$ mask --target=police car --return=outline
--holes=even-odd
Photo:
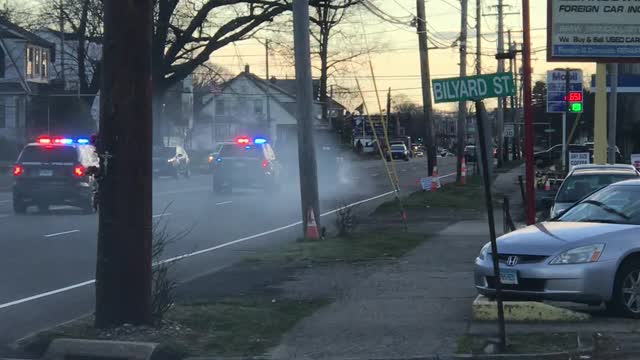
[[[94,212],[93,200],[94,196],[95,179],[91,172],[99,166],[99,161],[94,147],[89,144],[89,140],[84,138],[74,139],[69,138],[44,136],[25,146],[21,152],[13,168],[13,174],[15,181],[13,189],[13,208],[15,213],[21,214],[26,213],[29,206],[35,206],[42,212],[47,211],[51,205],[69,205],[79,207],[86,213]]]
[[[276,157],[275,153],[265,138],[259,137],[252,139],[248,137],[239,137],[232,143],[224,143],[221,147],[213,167],[213,189],[215,193],[231,193],[233,188],[241,187],[244,188],[261,188],[267,190],[277,190],[279,186],[279,179],[281,171],[281,166]]]

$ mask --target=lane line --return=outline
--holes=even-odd
[[[6,200],[0,200],[0,203],[8,203],[12,201],[13,200],[10,199]]]
[[[158,218],[173,215],[170,213],[163,213],[161,214],[153,215],[152,218]]]
[[[216,203],[215,205],[217,206],[229,204],[233,202],[234,201],[226,201],[224,202]]]
[[[69,234],[73,233],[80,232],[80,230],[71,230],[69,231],[61,232],[57,233],[44,235],[44,237],[48,238],[53,237]]]
[[[201,187],[189,188],[185,189],[160,192],[153,194],[153,196],[158,196],[169,195],[185,193],[196,192],[202,191],[211,190],[211,186],[203,186]]]
[[[155,266],[162,264],[170,263],[187,258],[213,251],[260,237],[271,234],[303,224],[301,220],[293,223],[270,230],[241,238],[222,244],[205,249],[167,259],[153,264]],[[86,286],[91,285],[95,283],[95,278],[84,282],[24,298],[5,303],[0,305],[0,309],[2,309],[18,305],[47,297],[66,292]],[[396,192],[391,191],[376,196],[353,203],[344,207],[352,207],[388,196]],[[341,210],[341,207],[321,214],[321,216],[326,216],[337,212]],[[72,232],[76,232],[80,230],[75,230]]]

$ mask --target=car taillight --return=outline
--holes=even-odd
[[[80,165],[76,165],[73,170],[73,174],[77,177],[83,177],[86,173],[84,166]]]
[[[261,164],[262,167],[265,168],[268,166],[268,162],[267,160],[263,160]]]
[[[13,168],[13,175],[16,176],[21,176],[19,175],[23,174],[24,170],[22,166],[16,164]]]

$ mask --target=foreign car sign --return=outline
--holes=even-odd
[[[505,97],[514,95],[514,85],[512,73],[497,73],[493,74],[464,77],[437,79],[432,81],[433,94],[435,103],[454,102],[470,100],[474,101],[488,98]]]
[[[640,1],[605,1],[583,0],[548,0],[547,53],[548,61],[611,62],[634,62],[640,60]]]

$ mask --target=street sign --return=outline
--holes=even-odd
[[[574,166],[579,165],[583,165],[590,164],[590,154],[589,152],[581,153],[569,152],[569,170],[571,170]]]
[[[550,61],[601,62],[599,63],[634,61],[640,61],[640,22],[638,18],[640,14],[640,4],[636,1],[621,1],[565,0],[548,0],[547,7],[548,11],[547,22],[547,56]]]
[[[504,127],[503,136],[507,138],[513,138],[515,135],[515,129],[514,124],[504,124]]]
[[[564,113],[567,109],[567,104],[565,100],[567,95],[566,86],[566,70],[551,70],[547,72],[547,113]],[[583,77],[582,70],[575,69],[569,72],[570,76],[569,101],[569,112],[576,112],[580,113],[584,110],[582,106],[583,100]]]
[[[631,157],[631,163],[634,167],[640,171],[640,154],[632,154]]]
[[[475,76],[439,79],[432,80],[433,95],[435,103],[453,102],[464,101],[468,100],[473,101],[488,98],[505,97],[514,95],[514,85],[512,73],[497,73],[493,74]]]

